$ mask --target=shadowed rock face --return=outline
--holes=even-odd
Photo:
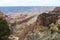
[[[53,15],[45,13],[44,13],[40,15],[39,14],[37,21],[38,24],[40,25],[47,26],[52,23],[55,23],[58,17],[57,15]],[[45,14],[45,15],[44,16],[44,14]]]
[[[37,20],[37,24],[40,25],[47,26],[52,23],[55,23],[58,18],[59,15],[60,17],[60,7],[56,7],[54,10],[48,13],[43,13],[38,16]]]

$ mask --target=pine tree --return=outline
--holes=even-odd
[[[0,40],[7,40],[8,36],[10,35],[10,31],[7,21],[5,20],[1,17],[0,18]]]

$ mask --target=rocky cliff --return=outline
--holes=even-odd
[[[59,20],[60,20],[60,11],[59,10],[60,10],[60,7],[56,7],[53,11],[47,13],[43,13],[38,16],[36,22],[34,23],[34,29],[35,29],[35,32],[29,32],[25,38],[25,40],[60,40],[59,36],[60,37],[60,21]],[[37,29],[38,29],[38,30]],[[37,31],[36,30],[37,30]]]
[[[14,21],[14,19],[9,19],[9,17],[6,16],[3,17],[6,18],[8,20],[9,19],[10,22],[9,23],[12,22],[10,25],[13,23],[16,23],[16,24],[14,24],[14,26],[10,26],[10,28],[12,28],[12,35],[14,35],[11,37],[11,40],[15,40],[16,39],[16,40],[60,40],[60,7],[56,7],[54,10],[47,13],[43,13],[37,16],[36,18],[35,16],[34,17],[32,16],[32,19],[31,16],[30,17],[26,17],[26,15],[25,16],[23,16],[23,18],[24,20],[22,20],[23,23],[22,24],[20,24],[22,22],[19,20],[20,19],[20,16],[16,16],[15,20],[16,19],[15,22],[10,21],[13,20]],[[0,15],[3,15],[3,14],[0,14]],[[27,19],[29,19],[28,21]],[[21,18],[22,18],[22,17]],[[26,17],[26,18],[25,17]],[[27,20],[27,21],[26,20]],[[29,25],[28,24],[29,24]],[[10,36],[11,36],[11,35]]]

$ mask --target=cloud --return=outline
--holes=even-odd
[[[60,6],[60,0],[0,0],[0,6]]]

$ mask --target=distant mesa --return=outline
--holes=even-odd
[[[60,11],[60,7],[56,7],[53,11]]]

